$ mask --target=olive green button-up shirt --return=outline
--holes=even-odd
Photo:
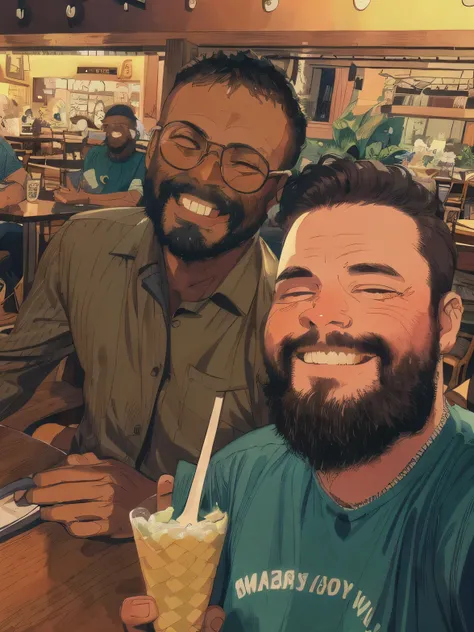
[[[257,238],[212,297],[199,303],[183,303],[172,317],[169,313],[167,281],[163,254],[142,208],[95,211],[74,216],[52,240],[41,260],[32,290],[22,307],[14,331],[7,337],[0,337],[0,419],[7,417],[27,401],[38,385],[62,358],[75,351],[85,374],[84,383],[85,414],[76,434],[76,444],[80,452],[92,451],[102,458],[117,458],[155,478],[165,472],[174,473],[178,460],[197,461],[216,395],[226,392],[215,448],[219,449],[240,435],[268,422],[261,384],[265,377],[262,352],[262,330],[271,302],[277,262],[262,240]]]

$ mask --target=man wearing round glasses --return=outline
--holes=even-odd
[[[194,63],[180,71],[149,145],[144,191],[145,209],[116,209],[76,215],[53,239],[41,261],[35,283],[12,334],[0,342],[0,361],[7,361],[0,374],[0,419],[9,415],[22,404],[61,358],[76,350],[84,373],[85,413],[73,443],[73,452],[65,468],[41,474],[26,499],[42,506],[43,519],[61,522],[76,536],[130,536],[129,511],[156,491],[156,481],[162,473],[174,473],[179,460],[197,462],[217,393],[226,393],[214,450],[268,422],[262,384],[266,380],[262,348],[263,323],[270,307],[277,261],[257,234],[298,159],[305,137],[306,122],[291,84],[270,62],[243,53],[227,56],[222,52]]]

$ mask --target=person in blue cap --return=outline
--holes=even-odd
[[[55,194],[56,200],[63,203],[74,204],[95,204],[105,207],[126,207],[137,206],[142,198],[145,173],[145,154],[137,152],[136,148],[137,130],[137,120],[131,108],[125,105],[118,104],[113,106],[107,111],[103,124],[103,130],[106,135],[105,144],[90,149],[86,156],[82,178],[77,191],[70,179],[68,187],[59,189]]]

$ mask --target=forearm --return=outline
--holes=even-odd
[[[105,207],[124,207],[137,206],[140,200],[141,196],[138,191],[127,191],[129,192],[124,192],[105,194],[89,194],[89,204],[96,204]]]
[[[2,191],[0,191],[0,208],[4,208],[8,206],[17,205],[25,199],[25,191],[23,186],[19,183],[10,183],[12,184],[7,183],[7,187]]]

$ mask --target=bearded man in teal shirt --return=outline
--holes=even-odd
[[[457,258],[449,230],[439,217],[438,201],[401,167],[385,167],[379,163],[336,160],[329,165],[311,165],[284,190],[280,215],[288,231],[280,262],[273,303],[264,334],[268,374],[267,395],[274,425],[246,435],[215,455],[208,470],[202,502],[203,515],[217,505],[229,514],[229,528],[214,587],[206,630],[237,632],[465,632],[474,630],[474,424],[472,413],[447,405],[443,398],[442,355],[451,351],[459,330],[463,308],[460,298],[450,290]],[[183,511],[195,468],[182,462],[176,474],[172,499],[175,517]],[[141,619],[133,618],[134,599],[125,601],[121,618],[128,624],[148,621],[157,615],[154,601],[141,597]],[[170,477],[159,482],[160,498],[174,484]]]
[[[145,154],[138,151],[136,147],[137,133],[137,120],[131,108],[122,104],[116,104],[107,111],[103,123],[103,130],[105,134],[105,144],[90,149],[85,158],[83,171],[80,181],[73,183],[71,174],[67,187],[60,188],[55,193],[55,200],[65,204],[95,204],[105,207],[124,207],[137,206],[142,199],[144,182],[146,169],[145,164]]]

